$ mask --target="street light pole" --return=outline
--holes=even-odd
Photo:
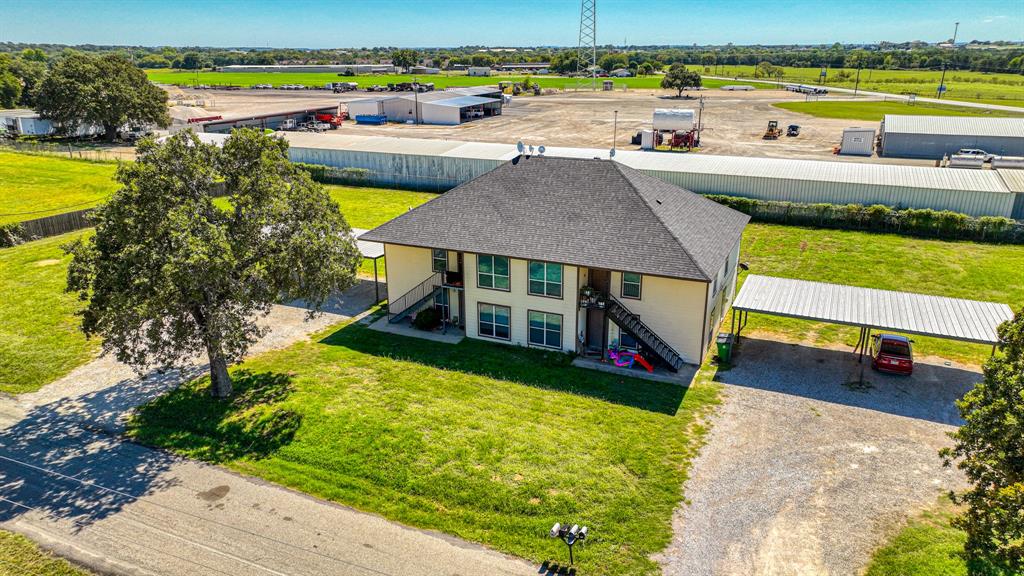
[[[414,76],[412,85],[414,92],[414,103],[415,109],[414,111],[415,123],[417,126],[420,122],[420,113],[418,105],[418,79]]]
[[[944,80],[948,62],[948,58],[944,58],[942,72],[939,86],[937,90],[937,98],[941,99],[945,91]],[[959,24],[960,23],[956,21],[954,33],[951,45],[951,49],[955,52],[955,45]]]
[[[613,144],[612,148],[613,154],[616,149],[617,131],[617,115],[618,111],[616,110],[614,111],[613,130]]]

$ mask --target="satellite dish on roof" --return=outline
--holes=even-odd
[[[543,155],[544,154],[546,150],[545,146],[541,145],[540,145],[538,149],[538,153],[541,155]]]
[[[521,154],[525,151],[525,147],[522,141],[518,141],[516,146],[519,153]]]
[[[616,149],[615,148],[611,148],[609,152],[609,158],[614,158],[614,157],[616,153]]]
[[[534,147],[535,146],[531,145],[529,147],[529,154],[532,155],[533,155],[534,151]]]

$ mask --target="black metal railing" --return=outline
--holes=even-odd
[[[442,286],[442,272],[435,272],[422,282],[392,302],[388,302],[388,314],[389,322],[398,322],[408,314],[411,310],[429,297],[432,297]]]
[[[609,294],[604,294],[605,308],[608,314],[617,325],[643,344],[646,349],[658,356],[673,371],[677,371],[684,363],[682,357],[665,341],[640,319],[639,315],[633,313],[614,297]]]

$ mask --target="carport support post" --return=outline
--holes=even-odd
[[[378,270],[377,264],[379,259],[375,258],[373,259],[374,275],[375,301],[375,304],[380,302],[379,293]]]

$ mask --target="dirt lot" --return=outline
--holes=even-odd
[[[472,121],[459,126],[391,125],[381,127],[347,124],[341,129],[349,133],[494,142],[515,142],[520,140],[535,145],[611,148],[615,113],[619,111],[617,144],[620,149],[636,149],[629,141],[635,132],[650,125],[654,108],[698,108],[697,100],[677,100],[666,91],[634,90],[627,92],[571,92],[539,97],[514,97],[502,116]],[[804,96],[780,90],[760,90],[748,92],[729,92],[712,89],[705,91],[703,152],[713,154],[790,158],[795,157],[912,164],[929,164],[924,161],[873,158],[839,157],[832,154],[832,147],[839,142],[843,128],[858,125],[855,121],[819,118],[774,108],[771,103],[785,101],[802,101]],[[178,106],[171,111],[179,125],[189,116],[219,115],[230,117],[288,110],[310,106],[326,106],[371,95],[367,93],[353,93],[337,96],[319,91],[194,91],[174,89],[179,93],[206,98],[206,106],[189,108]],[[802,128],[800,137],[766,141],[761,138],[768,120],[778,120],[780,125],[799,124]]]

